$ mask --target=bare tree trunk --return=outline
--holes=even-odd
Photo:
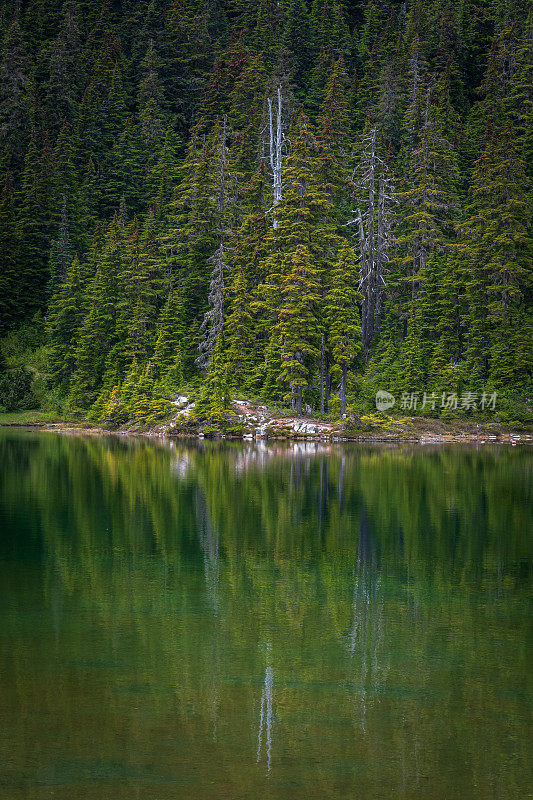
[[[278,86],[277,95],[278,99],[276,129],[276,157],[274,189],[274,202],[277,203],[282,197],[282,166],[283,160],[282,147],[283,143],[282,122],[282,102],[281,87]]]
[[[373,128],[363,141],[363,150],[361,162],[354,172],[353,179],[356,186],[356,193],[364,207],[364,211],[359,207],[354,211],[355,217],[352,221],[357,224],[360,247],[360,268],[359,289],[363,295],[361,320],[362,324],[362,338],[364,347],[367,351],[381,323],[382,303],[383,290],[385,286],[384,267],[387,257],[386,252],[391,243],[390,231],[391,225],[387,211],[387,201],[391,201],[389,171],[387,166],[377,153],[377,129]]]
[[[386,202],[389,197],[387,193],[390,181],[383,172],[379,177],[377,227],[377,247],[376,270],[375,295],[375,333],[379,332],[382,322],[382,313],[383,291],[385,284],[384,274],[385,264],[387,257],[387,250],[390,244],[390,222],[389,217],[386,211]]]
[[[282,199],[283,193],[282,181],[283,161],[283,147],[285,139],[283,132],[282,106],[283,100],[281,92],[281,87],[278,86],[277,95],[277,101],[276,122],[274,127],[272,103],[272,99],[268,97],[269,119],[269,160],[272,176],[274,196],[273,207]],[[273,227],[277,228],[277,221],[274,216]]]
[[[368,271],[366,301],[368,308],[366,316],[367,316],[366,336],[365,346],[369,346],[372,340],[374,333],[375,278],[376,265],[375,262],[375,235],[374,231],[375,209],[375,195],[376,139],[376,127],[371,131],[370,144],[370,158],[368,170],[368,210],[367,214],[368,224],[367,250],[368,258]]]
[[[228,205],[227,186],[227,152],[226,148],[227,132],[227,116],[225,115],[223,121],[223,127],[219,149],[220,166],[219,181],[219,191],[217,203],[218,246],[215,252],[208,260],[208,264],[213,266],[209,290],[208,300],[210,308],[206,313],[202,322],[201,329],[205,334],[203,339],[199,346],[199,355],[194,363],[205,368],[210,360],[211,352],[223,329],[224,319],[224,305],[225,279],[228,269],[226,262],[226,237],[232,233],[228,228],[227,209]]]
[[[303,395],[302,388],[303,387],[299,386],[295,388],[297,389],[296,398],[296,410],[297,416],[302,416],[303,410]]]
[[[367,336],[367,319],[368,305],[366,301],[365,296],[367,289],[368,271],[367,248],[367,243],[361,210],[357,208],[357,218],[360,246],[360,272],[359,287],[363,295],[362,312],[361,316],[362,326],[362,336],[363,344],[365,344]]]
[[[318,498],[318,525],[319,535],[321,530],[322,524],[322,512],[323,490],[323,471],[324,465],[322,457],[319,463],[319,475]]]
[[[326,353],[325,381],[326,390],[325,393],[325,413],[328,413],[329,409],[329,405],[331,392],[331,382],[330,365],[329,360]]]
[[[325,414],[325,354],[324,339],[324,335],[322,335],[321,343],[320,366],[320,408],[321,414]]]
[[[341,461],[339,472],[338,485],[339,509],[341,513],[344,511],[345,489],[345,456],[342,456]]]
[[[346,411],[346,396],[347,374],[347,364],[345,363],[342,368],[339,393],[341,401],[341,412],[343,415]]]

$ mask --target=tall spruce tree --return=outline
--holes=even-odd
[[[327,338],[333,364],[332,377],[339,379],[339,394],[341,402],[341,414],[346,412],[346,391],[348,370],[353,364],[362,347],[362,327],[357,301],[362,298],[357,289],[358,279],[358,266],[356,258],[347,241],[344,241],[332,270],[330,284],[324,303],[324,315],[327,331]]]
[[[0,330],[4,334],[9,328],[20,316],[18,292],[19,279],[18,268],[19,264],[18,253],[19,243],[12,174],[7,171],[0,196]]]
[[[15,15],[3,39],[0,66],[0,135],[2,143],[2,160],[7,162],[4,167],[10,167],[18,173],[21,169],[30,130],[33,88],[31,76],[32,71],[18,16]]]
[[[296,413],[301,417],[303,410],[304,392],[310,385],[315,363],[319,355],[318,344],[321,328],[319,320],[320,286],[319,270],[313,262],[313,258],[309,248],[304,245],[298,245],[292,256],[290,271],[283,281],[281,289],[281,301],[279,310],[277,327],[281,349],[281,372],[279,378],[289,389],[288,399]]]

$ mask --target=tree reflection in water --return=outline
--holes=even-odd
[[[533,542],[528,534],[531,460],[526,450],[404,447],[393,449],[355,447],[163,443],[11,433],[0,436],[1,482],[0,588],[6,610],[0,638],[0,710],[7,749],[1,800],[28,798],[44,774],[57,798],[128,800],[141,784],[143,800],[173,800],[182,791],[206,800],[240,797],[304,800],[345,797],[439,800],[446,796],[480,800],[527,796],[531,769],[527,748],[530,646],[527,610]],[[86,789],[95,774],[108,776],[90,796]]]
[[[257,754],[257,762],[259,763],[262,757],[262,752],[264,749],[264,757],[266,764],[266,770],[269,774],[271,769],[272,745],[273,707],[273,673],[271,665],[270,667],[271,644],[267,643],[265,648],[266,654],[266,662],[264,682],[261,693],[259,724]]]
[[[348,638],[348,650],[352,656],[358,656],[360,663],[360,722],[362,730],[366,731],[366,719],[368,695],[373,699],[377,694],[384,671],[382,647],[383,637],[383,601],[381,595],[381,582],[377,562],[376,543],[371,531],[371,526],[364,506],[360,512],[358,538],[357,558],[353,573],[354,579],[353,602],[353,626]]]

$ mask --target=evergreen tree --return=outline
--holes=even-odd
[[[227,363],[225,359],[223,339],[219,336],[210,354],[210,360],[207,366],[205,379],[195,409],[195,414],[198,419],[206,419],[211,422],[216,423],[223,422],[226,417],[226,411],[229,404],[230,394]]]
[[[400,350],[399,367],[397,377],[396,390],[401,393],[411,395],[422,391],[425,385],[425,374],[424,351],[420,334],[420,318],[418,312],[414,311],[410,314],[407,330],[407,334]],[[407,408],[414,409],[410,402]]]
[[[185,317],[182,297],[178,287],[174,287],[169,295],[161,313],[158,325],[158,332],[152,362],[152,370],[156,381],[165,375],[173,364],[179,351],[180,362],[183,370],[183,355],[181,351],[181,342],[185,335],[184,322]]]
[[[53,128],[58,131],[65,121],[72,123],[76,114],[82,79],[80,64],[81,46],[80,9],[77,3],[69,1],[66,5],[60,30],[51,47],[49,63],[49,78],[46,90],[46,101]]]
[[[304,0],[289,0],[284,16],[281,38],[282,45],[291,55],[293,74],[300,84],[305,83],[310,67],[313,50],[310,46],[312,39],[312,31],[310,25],[309,15]]]
[[[7,171],[0,196],[0,331],[3,335],[19,316],[20,312],[18,305],[18,251],[19,243],[16,213],[14,199],[14,188],[11,173]]]
[[[74,356],[75,360],[74,368],[69,387],[69,400],[73,409],[87,409],[96,399],[99,385],[105,374],[108,355],[116,347],[118,278],[121,272],[121,242],[117,227],[111,226],[106,236],[101,253],[99,254],[95,272],[87,288],[87,294],[85,299],[86,313],[78,329]],[[112,364],[114,376],[117,364]],[[118,360],[119,354],[115,349],[114,354]]]
[[[341,414],[346,412],[346,390],[348,370],[361,350],[362,344],[362,331],[360,317],[356,302],[361,296],[357,289],[357,263],[353,252],[345,240],[341,248],[331,274],[330,287],[325,299],[325,318],[329,348],[333,363],[332,376],[340,379],[339,395],[341,400]]]
[[[157,160],[153,165],[147,179],[149,196],[155,197],[157,217],[162,220],[172,199],[181,174],[179,157],[182,149],[182,141],[170,125],[166,131],[163,144],[159,152]]]
[[[400,255],[401,279],[410,289],[408,302],[419,295],[420,275],[425,269],[432,252],[447,246],[454,238],[456,212],[458,207],[457,190],[457,163],[455,153],[443,129],[441,109],[431,104],[431,87],[426,83],[424,92],[426,96],[422,127],[415,136],[417,140],[410,154],[408,172],[405,177],[406,188],[398,194],[402,224],[397,240]]]
[[[109,152],[104,166],[105,176],[103,183],[103,196],[100,205],[101,212],[106,216],[113,214],[118,208],[123,197],[129,209],[136,213],[145,210],[146,204],[145,188],[146,189],[145,179],[147,168],[144,147],[139,126],[130,118],[125,123],[124,128],[118,136]]]
[[[176,192],[176,198],[170,203],[164,232],[161,237],[165,258],[173,278],[178,280],[182,288],[188,334],[184,343],[186,362],[196,358],[198,343],[197,331],[199,327],[199,320],[205,312],[209,283],[209,272],[207,262],[217,247],[215,204],[216,192],[213,171],[213,153],[205,139],[195,130],[190,141],[182,171],[183,176]]]
[[[72,407],[77,410],[89,407],[96,399],[98,387],[104,371],[104,354],[101,349],[101,340],[108,341],[110,337],[109,311],[105,281],[102,272],[99,268],[88,289],[89,310],[79,329],[75,353],[75,367],[70,383],[69,401]]]
[[[256,369],[256,377],[261,388],[262,394],[266,401],[282,401],[284,397],[285,393],[283,389],[281,377],[282,373],[282,350],[278,330],[275,329],[269,339],[264,352],[264,362]]]
[[[118,63],[116,63],[113,70],[109,92],[105,105],[105,133],[108,145],[111,145],[118,137],[123,128],[126,119],[127,109],[127,104],[125,91],[123,83],[122,72]]]
[[[62,208],[64,197],[69,217],[73,217],[75,208],[74,197],[78,187],[78,180],[74,163],[71,128],[64,122],[57,138],[53,152],[51,170],[52,196],[50,200],[57,207]]]
[[[154,48],[154,41],[150,39],[146,56],[141,66],[143,77],[140,84],[138,98],[139,114],[141,121],[144,139],[147,146],[147,157],[152,161],[157,147],[161,143],[164,132],[164,119],[162,107],[164,103],[163,90],[158,77],[158,63]]]
[[[172,362],[164,374],[159,385],[162,392],[175,392],[180,390],[184,381],[184,362],[181,342],[178,342],[174,350],[173,358]]]
[[[52,159],[47,145],[39,152],[34,131],[26,155],[22,183],[20,212],[18,217],[20,246],[19,253],[19,268],[17,293],[19,312],[21,316],[34,314],[38,310],[43,309],[48,299],[46,289],[50,281],[49,260],[51,242],[57,233],[57,209],[52,204],[54,199],[50,180]]]
[[[309,249],[304,245],[298,245],[292,258],[291,270],[283,282],[281,290],[281,303],[278,316],[278,328],[281,347],[281,370],[280,379],[289,387],[291,404],[298,415],[302,415],[304,391],[309,387],[315,361],[318,356],[317,340],[321,332],[318,311],[320,299],[320,290],[319,271],[314,263]]]
[[[255,170],[258,161],[260,132],[266,82],[265,70],[261,57],[257,56],[249,61],[242,71],[230,95],[230,108],[228,118],[232,131],[233,143],[231,149],[231,157],[233,168],[237,172]]]
[[[227,358],[231,368],[232,381],[234,386],[241,386],[250,375],[251,359],[253,351],[253,319],[250,306],[248,287],[242,264],[241,263],[231,277],[229,285],[229,292],[228,313],[225,326],[225,335]]]
[[[129,417],[129,410],[125,404],[121,401],[120,394],[120,388],[118,385],[113,387],[110,393],[104,408],[101,419],[104,421],[113,425],[120,425],[125,423]]]
[[[429,260],[426,271],[421,277],[422,285],[420,300],[420,331],[428,351],[429,359],[428,379],[430,387],[442,391],[447,388],[442,385],[443,377],[449,370],[451,364],[457,364],[462,357],[462,353],[461,298],[463,294],[463,271],[461,265],[461,248],[455,247],[441,253],[434,253]]]
[[[130,241],[128,267],[123,275],[127,301],[121,305],[121,318],[122,328],[125,332],[124,352],[128,359],[135,357],[142,363],[153,353],[156,322],[163,288],[163,273],[154,216],[151,210],[147,216],[140,237],[135,229]]]
[[[320,139],[328,144],[333,150],[340,163],[346,155],[351,143],[351,136],[353,125],[353,118],[350,110],[351,90],[350,81],[346,69],[344,60],[341,55],[333,64],[329,76],[318,120],[321,129],[320,134]]]
[[[241,0],[124,0],[120,3],[67,0],[0,2],[0,175],[0,307],[2,332],[25,338],[46,319],[51,387],[73,408],[114,425],[128,416],[144,425],[174,411],[165,399],[186,385],[201,386],[204,419],[227,417],[228,386],[278,402],[288,396],[300,411],[306,402],[326,410],[330,393],[339,382],[343,410],[352,384],[359,410],[383,385],[404,392],[499,391],[517,409],[531,378],[531,210],[533,166],[532,15],[524,0],[414,0],[405,7],[392,0],[283,0],[246,3]],[[356,265],[344,240],[348,232],[360,262]],[[360,351],[363,375],[353,375]],[[211,409],[206,384],[218,397]]]
[[[128,408],[130,405],[137,392],[138,385],[141,377],[141,372],[136,358],[134,357],[122,384],[120,394],[120,399]]]
[[[530,279],[528,264],[531,242],[528,233],[529,216],[528,201],[528,183],[519,142],[508,122],[487,131],[485,147],[476,162],[472,178],[471,199],[463,229],[468,242],[464,263],[465,274],[464,279],[468,304],[463,319],[468,328],[467,341],[467,357],[470,373],[474,379],[488,376],[490,349],[495,370],[499,373],[501,369],[496,363],[499,357],[510,364],[512,341],[509,337],[511,319],[522,304],[524,290]],[[511,379],[513,370],[509,367]]]
[[[66,198],[64,195],[63,199],[59,231],[59,235],[56,243],[52,248],[50,263],[50,288],[52,291],[61,283],[65,280],[72,261],[73,255],[70,237]]]
[[[22,165],[30,128],[33,89],[31,77],[31,68],[18,17],[15,15],[3,40],[0,68],[0,135],[3,147],[3,160],[8,161],[4,165],[18,172]]]
[[[191,0],[172,0],[166,16],[166,23],[170,38],[169,63],[172,67],[171,74],[173,95],[179,98],[177,113],[180,126],[178,130],[185,130],[190,126],[195,108],[197,108],[205,87],[212,63],[213,43],[211,39],[210,18],[215,9],[215,5],[206,5],[200,9],[196,3]]]
[[[283,176],[286,186],[283,198],[275,208],[275,226],[269,232],[266,243],[270,251],[263,266],[270,286],[280,286],[284,277],[292,268],[292,259],[299,245],[307,247],[320,275],[326,271],[331,258],[335,256],[340,240],[335,230],[334,209],[322,178],[318,144],[306,115],[301,113],[291,134],[291,151],[287,158]]]
[[[157,399],[154,404],[154,378],[151,371],[151,365],[149,361],[145,368],[141,373],[133,394],[128,405],[131,416],[136,420],[144,424],[148,424],[157,417],[158,406]]]
[[[208,258],[207,263],[212,269],[208,298],[209,308],[205,313],[201,328],[205,332],[199,347],[199,355],[196,362],[199,366],[205,366],[212,348],[222,335],[224,323],[224,310],[225,284],[228,270],[227,257],[227,242],[232,232],[232,209],[230,205],[230,177],[228,168],[227,145],[227,118],[225,115],[220,133],[220,138],[217,149],[217,195],[216,216],[217,246],[215,252]],[[214,131],[218,138],[218,125]]]

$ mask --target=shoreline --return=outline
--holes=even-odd
[[[381,430],[347,433],[336,431],[326,434],[322,432],[280,433],[273,432],[269,435],[229,434],[206,435],[201,432],[179,431],[163,426],[144,427],[140,426],[125,426],[113,429],[79,422],[14,422],[0,423],[0,428],[39,431],[45,433],[60,433],[66,435],[131,437],[175,441],[184,441],[240,442],[244,444],[293,443],[313,443],[325,445],[353,443],[354,444],[462,444],[506,444],[512,446],[519,444],[533,444],[533,430],[517,431],[502,427],[495,432],[485,427],[477,431],[453,430],[450,426],[447,430],[435,431],[429,427],[418,431],[392,432]]]

